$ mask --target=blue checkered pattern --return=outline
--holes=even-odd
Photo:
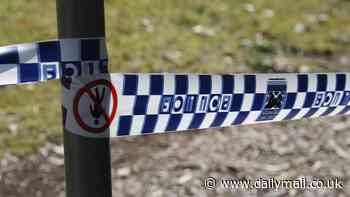
[[[111,81],[118,92],[118,106],[117,115],[112,122],[108,131],[109,137],[118,136],[139,135],[152,133],[171,132],[193,129],[213,128],[247,124],[272,122],[297,119],[350,114],[350,73],[289,74],[253,74],[219,75],[158,74],[124,74],[96,75],[102,73],[108,73],[108,64],[107,51],[104,38],[87,38],[85,39],[64,39],[57,41],[51,41],[0,47],[0,86],[5,85],[37,82],[61,78],[69,80],[62,80],[64,122],[66,129],[84,135],[88,132],[81,129],[72,110],[72,101],[78,90],[87,83],[100,77]],[[84,108],[78,112],[81,118],[91,121],[90,112]],[[73,82],[73,86],[66,86],[65,81]],[[91,128],[94,123],[82,121]],[[84,76],[91,76],[84,79]],[[107,107],[112,105],[107,103]]]
[[[164,132],[170,132],[193,129],[223,127],[246,124],[271,122],[307,118],[348,114],[350,110],[350,79],[348,73],[335,73],[333,74],[264,74],[210,75],[162,74],[141,74],[111,75],[111,79],[122,78],[123,84],[115,84],[119,89],[118,116],[115,120],[117,128],[110,128],[111,136],[118,136],[137,135]],[[280,107],[266,109],[270,88],[275,94],[280,93],[281,97]],[[193,103],[198,103],[195,107]]]
[[[63,88],[63,105],[66,112],[65,121],[65,128],[80,135],[99,137],[109,136],[107,137],[138,135],[198,129],[224,127],[248,124],[293,120],[297,119],[350,114],[350,73],[322,73],[318,74],[252,74],[218,75],[172,74],[120,74],[100,75],[84,78],[74,78],[72,82],[72,88]],[[76,98],[77,92],[87,84],[99,79],[109,80],[113,85],[118,95],[117,102],[117,113],[108,130],[96,136],[80,127],[73,112],[73,105],[72,101]],[[91,127],[95,127],[94,123],[95,119],[83,104],[79,109],[79,116],[84,118],[83,122]],[[111,104],[108,98],[103,105],[107,113],[115,103]],[[89,105],[93,104],[90,98],[86,98],[82,102]],[[104,87],[95,87],[101,91]]]
[[[50,41],[34,43],[14,45],[10,46],[0,47],[0,85],[5,85],[27,83],[57,79],[63,77],[70,77],[85,76],[100,73],[107,73],[107,52],[104,38],[88,38],[86,39],[64,39],[56,41]]]

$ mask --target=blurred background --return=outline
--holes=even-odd
[[[267,0],[263,1],[255,0],[244,1],[234,0],[105,0],[106,12],[107,38],[110,60],[110,67],[113,72],[163,72],[208,73],[275,72],[304,72],[349,71],[350,55],[350,0]],[[113,196],[148,196],[152,197],[171,196],[350,196],[350,119],[343,117],[334,117],[251,126],[247,126],[164,135],[112,139]],[[0,196],[12,197],[29,196],[64,196],[64,169],[59,87],[58,81],[33,85],[0,88]],[[30,42],[57,38],[55,1],[35,0],[13,0],[0,2],[0,45]],[[320,178],[331,178],[338,177],[343,180],[344,190],[329,189],[304,191],[295,189],[236,191],[220,188],[214,191],[206,191],[202,186],[204,179],[209,176],[219,178],[227,177],[240,178],[250,178],[267,177],[294,179],[299,177]]]

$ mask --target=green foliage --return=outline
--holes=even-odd
[[[275,0],[260,1],[218,0],[139,0],[135,1],[125,0],[106,0],[107,39],[112,72],[199,72],[222,73],[247,72],[255,71],[262,72],[302,71],[307,65],[308,71],[334,70],[345,68],[336,58],[340,55],[348,53],[350,40],[350,1],[342,0],[287,0],[283,1]],[[1,88],[0,107],[0,158],[4,151],[11,151],[20,155],[24,155],[33,151],[40,145],[48,141],[61,143],[61,123],[59,86],[57,82],[51,82],[37,85]],[[56,30],[55,1],[27,0],[25,4],[22,0],[3,1],[0,6],[0,22],[1,28],[0,45],[29,42],[56,38]],[[330,68],[323,65],[333,64],[337,67]]]

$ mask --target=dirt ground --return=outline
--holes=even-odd
[[[112,71],[124,73],[135,72],[147,73],[154,72],[214,73],[267,72],[298,72],[349,71],[350,21],[350,0],[308,0],[300,1],[290,0],[250,1],[228,0],[215,1],[211,0],[189,1],[131,0],[107,0],[106,5],[106,22],[110,63]],[[271,197],[284,196],[331,197],[336,196],[345,197],[350,195],[350,118],[338,117],[313,120],[292,121],[284,123],[237,127],[141,137],[134,137],[111,140],[112,146],[113,189],[114,197],[182,197],[241,196],[245,197],[262,196]],[[3,89],[0,98],[0,155],[7,150],[30,153],[43,142],[58,138],[61,113],[59,109],[61,104],[58,85],[27,86]],[[7,152],[0,162],[0,197],[64,197],[64,173],[63,146],[47,143],[33,154],[20,158]],[[57,38],[57,29],[55,1],[34,0],[23,3],[23,0],[2,0],[0,5],[1,45]],[[250,190],[226,188],[221,184],[221,180],[238,179],[256,180],[261,177],[268,178],[295,180],[305,177],[309,180],[316,179],[338,179],[342,181],[343,189],[324,188],[320,189],[250,189]],[[209,190],[204,188],[209,176],[217,179],[217,188]]]
[[[341,196],[350,196],[350,135],[348,131],[350,127],[350,120],[342,117],[311,120],[294,121],[286,123],[236,127],[217,130],[209,130],[189,132],[174,134],[116,139],[112,139],[113,196],[138,196],[155,197],[198,196],[202,197],[211,196]],[[35,154],[24,159],[16,158],[8,153],[0,163],[0,196],[13,197],[27,196],[29,197],[64,196],[64,175],[63,146],[47,144]],[[337,178],[341,181],[343,189],[328,188],[304,190],[300,189],[254,189],[249,190],[226,188],[220,184],[220,180],[225,178],[257,180],[259,177],[281,179],[296,179],[304,176],[308,181],[317,178],[324,180]],[[204,189],[204,182],[207,177],[215,177],[218,181],[216,189],[208,190]]]

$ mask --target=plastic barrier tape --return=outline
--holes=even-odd
[[[107,51],[104,38],[88,38],[84,39],[63,39],[55,41],[49,41],[23,44],[0,47],[0,85],[6,85],[36,82],[56,79],[64,77],[75,77],[92,75],[98,73],[108,73],[108,68]]]
[[[345,115],[350,113],[350,73],[321,73],[319,74],[247,74],[225,75],[167,74],[103,74],[82,78],[74,78],[70,86],[62,88],[63,94],[64,127],[68,130],[83,136],[98,137],[110,137],[138,135],[196,129],[226,127],[233,125],[240,125],[271,122],[338,115]]]

